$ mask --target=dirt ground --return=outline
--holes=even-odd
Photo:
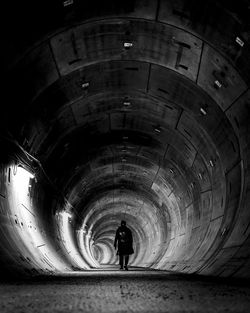
[[[0,283],[0,312],[5,313],[9,312],[18,313],[53,312],[123,312],[197,312],[250,312],[250,287],[244,282],[198,277],[191,275],[183,275],[157,271],[148,271],[133,269],[127,272],[114,269],[99,271],[66,273],[57,277],[36,278],[28,281],[5,281]]]

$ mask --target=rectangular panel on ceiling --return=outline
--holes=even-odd
[[[234,41],[239,34],[239,30],[241,26],[241,21],[234,16],[229,10],[225,10],[221,4],[212,1],[197,1],[195,2],[182,0],[168,1],[160,0],[160,4],[158,20],[164,23],[168,23],[176,26],[180,28],[184,28],[188,31],[197,34],[202,38],[206,38],[206,42],[212,42],[214,46],[222,50],[229,57],[235,60],[239,49],[238,44]]]
[[[178,105],[182,108],[186,109],[190,112],[198,112],[200,115],[200,109],[201,105],[208,100],[209,102],[209,97],[203,92],[199,92],[196,84],[182,75],[167,68],[153,64],[152,63],[150,74],[150,78],[148,88],[148,93],[153,96],[166,101],[166,104],[174,105]]]
[[[182,29],[177,28],[173,26],[161,23],[151,23],[147,21],[140,21],[132,21],[131,23],[132,28],[134,45],[133,46],[124,57],[130,59],[139,60],[162,66],[168,68],[181,74],[196,82],[202,46],[202,41],[196,37]]]
[[[123,56],[125,42],[133,42],[134,38],[134,34],[131,30],[131,25],[132,21],[122,19],[118,20],[116,15],[116,19],[104,20],[103,19],[99,22],[86,23],[79,25],[55,35],[51,40],[52,49],[61,75],[65,75],[72,71],[79,69],[79,68],[90,64],[96,62],[113,59],[121,59]],[[137,0],[130,12],[125,13],[125,16],[130,16],[143,18],[144,14],[146,19],[155,19],[157,3],[156,1],[146,1],[148,2]],[[121,9],[122,5],[119,5],[117,9]],[[105,5],[105,9],[107,9],[107,5]],[[124,18],[124,11],[122,15]]]
[[[116,22],[103,21],[102,24],[95,23],[89,24],[83,24],[72,28],[72,29],[64,31],[52,37],[51,44],[57,65],[60,71],[61,75],[66,75],[72,71],[74,71],[95,62],[102,62],[109,59],[116,59],[121,54],[123,46],[121,40],[119,43],[119,35],[121,31],[119,28],[123,24],[122,20],[120,23]]]
[[[162,29],[164,36],[162,42],[162,46],[165,40],[167,40],[167,44],[165,48],[165,58],[161,60],[159,57],[159,64],[169,68],[185,76],[194,81],[196,81],[198,72],[199,65],[201,54],[202,45],[202,41],[196,37],[178,28],[171,26],[162,25]]]
[[[247,90],[247,86],[239,74],[227,60],[209,45],[205,44],[204,46],[198,79],[198,85],[202,88],[216,101],[223,111],[225,111],[243,92]]]
[[[91,67],[86,69],[89,71],[90,79],[90,85],[92,85],[92,93],[102,92],[110,90],[119,89],[119,91],[128,91],[137,90],[146,91],[147,82],[149,73],[149,64],[139,62],[127,61],[110,61],[112,62],[102,63],[97,65],[93,68]]]

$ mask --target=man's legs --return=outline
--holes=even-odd
[[[125,255],[125,267],[124,267],[127,271],[128,269],[128,267],[129,255]]]
[[[120,269],[123,269],[123,255],[121,254],[120,253],[119,258]]]

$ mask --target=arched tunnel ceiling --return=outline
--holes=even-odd
[[[61,201],[56,202],[52,194],[44,192],[45,205],[40,205],[40,213],[47,228],[52,215],[63,210],[73,212],[75,229],[87,227],[98,247],[93,250],[98,260],[113,261],[111,239],[115,228],[124,217],[136,235],[136,252],[132,262],[158,268],[228,275],[243,273],[243,269],[249,267],[248,255],[241,256],[241,250],[248,249],[249,215],[246,210],[249,197],[249,113],[250,93],[249,88],[250,46],[249,1],[240,1],[236,6],[226,1],[208,1],[202,4],[197,1],[109,1],[98,6],[88,1],[67,1],[40,2],[36,5],[21,3],[13,13],[14,29],[6,30],[5,92],[8,96],[3,109],[2,129],[5,138],[10,136],[34,162],[29,167],[37,173],[38,181],[48,180],[67,200],[63,207]],[[38,197],[41,186],[36,185],[33,192],[34,199]]]

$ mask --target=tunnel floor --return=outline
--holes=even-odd
[[[56,277],[41,277],[26,281],[1,281],[0,286],[0,312],[21,312],[101,312],[183,312],[249,312],[250,304],[250,288],[246,282],[223,279],[208,278],[197,276],[158,271],[154,271],[131,267],[129,271],[120,271],[115,268],[103,268],[98,270],[83,272],[64,273]]]

